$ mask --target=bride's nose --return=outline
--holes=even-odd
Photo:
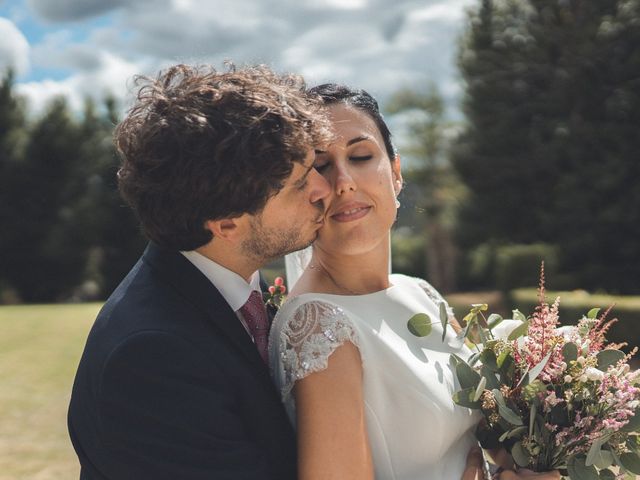
[[[357,189],[356,183],[347,165],[341,165],[336,167],[335,190],[337,195],[341,195],[345,193],[350,191],[355,192]]]

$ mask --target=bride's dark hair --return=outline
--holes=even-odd
[[[318,98],[322,104],[327,105],[342,103],[356,108],[369,115],[376,124],[381,134],[390,160],[394,159],[396,152],[391,139],[391,133],[379,110],[378,102],[366,91],[362,89],[353,89],[345,85],[330,83],[326,83],[314,87],[308,90],[309,94]]]

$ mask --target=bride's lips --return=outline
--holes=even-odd
[[[372,207],[367,204],[359,202],[352,202],[340,206],[329,216],[334,220],[340,222],[349,222],[357,220],[368,214]]]

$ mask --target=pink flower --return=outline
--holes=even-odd
[[[284,285],[284,281],[282,277],[276,277],[274,281],[274,285],[279,287],[283,287]]]

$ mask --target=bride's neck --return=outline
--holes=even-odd
[[[367,294],[386,289],[389,285],[389,255],[388,246],[381,246],[381,248],[367,253],[356,255],[337,255],[316,248],[309,267],[316,270],[316,275],[325,277],[323,283],[336,293],[351,295]]]

